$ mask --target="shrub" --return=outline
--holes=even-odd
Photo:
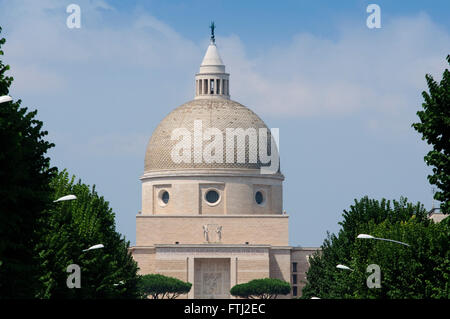
[[[257,298],[262,299],[275,299],[279,295],[285,295],[290,293],[291,288],[289,283],[285,281],[277,279],[271,278],[264,278],[262,279],[256,279],[246,283],[236,285],[229,291],[232,295],[237,297],[253,299]]]

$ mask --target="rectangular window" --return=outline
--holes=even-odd
[[[294,285],[297,284],[297,276],[295,273],[293,276],[293,283]]]
[[[292,267],[293,265],[293,272],[296,273],[297,271],[297,262],[293,262]]]
[[[216,84],[217,92],[215,93],[220,94],[220,79],[217,79],[217,86]]]
[[[293,296],[298,296],[297,286],[293,286]]]

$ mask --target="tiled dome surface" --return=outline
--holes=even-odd
[[[197,99],[184,104],[174,110],[162,120],[153,133],[148,144],[145,157],[145,172],[170,169],[193,169],[197,168],[202,169],[214,168],[239,169],[258,169],[263,166],[268,166],[259,161],[259,154],[257,163],[249,163],[248,156],[248,139],[246,142],[246,158],[245,163],[226,163],[226,138],[225,136],[226,128],[255,128],[257,133],[259,128],[267,128],[264,122],[252,111],[246,107],[234,101],[226,99]],[[171,140],[172,131],[177,128],[186,128],[193,135],[195,120],[202,120],[203,133],[207,127],[217,128],[222,132],[224,145],[223,156],[223,163],[206,163],[204,161],[195,164],[193,144],[191,148],[192,161],[189,163],[175,163],[172,159],[171,152],[173,148],[180,140]],[[204,141],[203,146],[208,145],[212,141]],[[268,152],[270,152],[270,140],[267,146]],[[237,151],[236,146],[237,142],[235,140],[235,155]]]

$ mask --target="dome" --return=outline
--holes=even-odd
[[[214,33],[212,32],[211,40],[201,64],[199,72],[195,76],[195,99],[180,106],[174,110],[162,120],[153,133],[146,149],[144,173],[164,170],[191,169],[259,169],[262,174],[270,174],[279,173],[279,159],[276,144],[271,137],[271,133],[265,124],[253,111],[239,103],[230,99],[229,77],[215,43]]]
[[[212,168],[227,169],[258,169],[271,164],[266,161],[261,163],[259,145],[266,137],[266,150],[261,150],[262,154],[271,154],[271,137],[270,132],[265,124],[253,111],[239,103],[228,99],[195,99],[180,106],[174,110],[162,120],[153,133],[148,144],[145,157],[145,172],[154,171],[180,169],[208,169]],[[172,151],[179,142],[180,138],[172,139],[173,130],[180,128],[194,135],[194,124],[197,120],[201,121],[201,130],[203,136],[208,128],[217,128],[223,135],[223,160],[219,161],[207,162],[202,159],[198,160],[198,154],[195,155],[193,137],[190,146],[191,161],[178,163],[173,160]],[[253,144],[257,151],[257,160],[250,160],[249,149],[249,136],[245,140],[245,144],[239,143],[237,138],[233,137],[234,145],[233,158],[237,159],[238,152],[245,152],[245,161],[237,161],[227,162],[226,146],[227,134],[227,129],[254,129],[257,136],[258,142]],[[216,138],[203,141],[202,150]],[[261,128],[265,129],[267,135],[261,137],[259,132]]]

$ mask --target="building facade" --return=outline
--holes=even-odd
[[[229,289],[235,285],[255,279],[268,277],[282,279],[292,284],[291,296],[299,296],[306,280],[305,273],[309,266],[308,259],[318,248],[289,247],[289,216],[283,212],[282,201],[284,177],[280,170],[276,137],[252,110],[230,99],[230,77],[219,54],[212,33],[211,41],[195,79],[195,99],[175,109],[163,119],[153,133],[147,147],[144,172],[142,178],[142,211],[136,216],[136,246],[130,248],[142,274],[157,273],[191,282],[193,286],[186,298],[230,298]]]

